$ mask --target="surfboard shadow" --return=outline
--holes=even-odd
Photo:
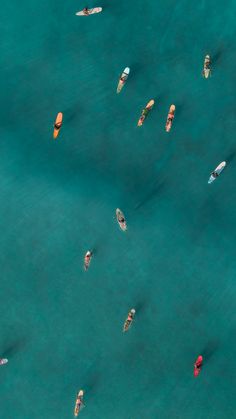
[[[154,186],[149,192],[134,208],[134,210],[137,210],[141,208],[145,205],[150,201],[156,197],[157,197],[158,193],[163,190],[164,187],[166,182],[164,181],[158,182],[160,181],[156,182]]]
[[[235,159],[236,155],[236,151],[231,152],[228,156],[226,156],[225,160],[228,165],[230,163]]]
[[[219,348],[220,347],[220,343],[218,339],[211,339],[206,345],[201,352],[202,356],[203,356],[203,360],[204,360],[207,362],[212,358]]]
[[[18,340],[13,342],[7,346],[2,355],[2,357],[9,358],[13,357],[15,355],[20,352],[25,348],[27,341],[27,339],[26,338],[22,338]]]

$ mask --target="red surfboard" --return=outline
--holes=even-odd
[[[195,377],[199,375],[201,370],[203,361],[203,357],[200,355],[199,355],[194,365],[194,375]]]

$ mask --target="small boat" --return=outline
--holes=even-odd
[[[199,355],[195,363],[194,364],[194,375],[195,377],[199,375],[201,370],[203,361],[203,357],[200,355]]]
[[[121,93],[120,92],[125,84],[128,78],[130,71],[130,70],[127,66],[122,73],[119,79],[118,85],[117,88],[117,93]]]
[[[117,221],[120,227],[123,231],[126,231],[127,230],[127,226],[125,218],[123,213],[118,207],[116,210],[116,215]]]
[[[4,364],[8,363],[8,359],[6,359],[2,358],[1,360],[0,358],[0,365],[4,365]]]
[[[208,78],[211,74],[210,64],[211,64],[210,56],[208,55],[206,55],[204,61],[204,67],[202,73],[202,74],[204,78]]]
[[[208,184],[211,184],[220,174],[226,166],[226,162],[224,161],[222,162],[221,162],[211,174],[209,180],[208,179]]]
[[[89,268],[92,256],[92,252],[91,251],[87,251],[84,258],[84,269],[85,271],[89,269],[87,268]]]
[[[175,114],[175,105],[172,104],[170,107],[169,112],[167,117],[166,126],[165,125],[166,132],[169,132],[171,129],[173,121]]]
[[[60,111],[57,115],[54,125],[54,126],[53,138],[55,139],[57,138],[61,128],[63,119],[63,115]]]
[[[150,100],[144,109],[143,109],[140,117],[137,124],[138,126],[142,126],[148,114],[153,107],[155,102],[153,101],[155,100]]]
[[[86,8],[76,13],[77,16],[86,16],[102,12],[102,7],[98,7],[89,9]]]
[[[123,328],[123,332],[127,332],[130,327],[132,323],[136,312],[135,309],[131,309],[125,322]]]
[[[82,408],[83,406],[84,408],[83,397],[84,393],[83,390],[80,390],[77,395],[74,411],[74,416],[77,417],[79,413]]]

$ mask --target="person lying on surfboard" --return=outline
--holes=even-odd
[[[195,363],[194,364],[194,376],[198,376],[201,370],[203,362],[203,357],[200,355],[199,355]]]
[[[84,258],[84,269],[87,270],[88,270],[91,260],[92,256],[92,252],[91,251],[87,251]]]
[[[138,121],[138,126],[142,126],[145,119],[148,114],[153,107],[155,102],[154,102],[153,98],[152,100],[150,100],[146,106],[142,111],[141,115]]]
[[[127,318],[124,324],[123,331],[124,332],[128,331],[129,327],[130,327],[135,315],[135,309],[131,309],[129,313],[128,314]]]
[[[77,417],[79,413],[82,408],[83,407],[85,406],[83,400],[83,394],[84,394],[83,390],[80,390],[78,394],[77,395],[75,406],[74,412],[74,416]]]

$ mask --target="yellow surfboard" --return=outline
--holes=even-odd
[[[63,113],[59,112],[57,115],[54,125],[53,137],[55,140],[58,136],[62,125],[63,117]]]

